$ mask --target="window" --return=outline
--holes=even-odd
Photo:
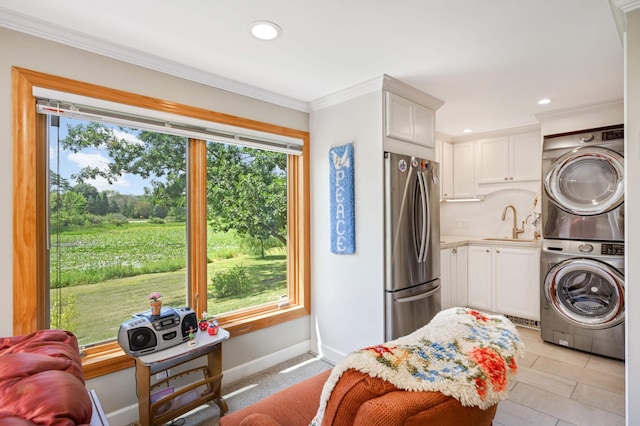
[[[64,215],[74,211],[85,216],[79,223],[104,231],[102,238],[124,226],[131,235],[122,241],[136,241],[139,236],[150,237],[158,227],[169,225],[165,237],[175,236],[176,252],[163,259],[164,273],[175,274],[166,290],[158,289],[160,280],[152,280],[148,287],[138,284],[134,298],[145,297],[151,289],[168,292],[168,303],[192,306],[199,317],[204,309],[216,315],[222,325],[235,336],[309,314],[308,133],[74,81],[14,67],[14,334],[22,334],[47,327],[51,317],[62,328],[73,325],[73,321],[86,325],[88,314],[78,315],[79,286],[67,286],[59,269],[72,263],[63,249],[78,245],[78,241],[64,241],[64,232],[52,242],[50,256],[47,249],[49,229],[59,226],[69,230],[74,219]],[[141,173],[147,180],[137,185],[148,188],[137,195],[114,190],[96,188],[96,177],[116,179],[118,169],[84,169],[74,172],[85,179],[70,181],[60,168],[50,176],[45,154],[52,139],[64,141],[69,135],[62,133],[62,124],[71,124],[73,131],[126,132],[143,158],[145,148],[162,139],[175,145],[172,153],[184,152],[171,160],[177,165],[164,170],[176,176]],[[42,114],[36,114],[34,88],[63,92],[184,117],[186,122],[200,120],[225,130],[232,128],[248,132],[243,145],[261,146],[260,141],[250,136],[258,133],[301,139],[305,142],[300,156],[223,142],[213,142],[204,131],[184,138],[145,129],[123,129],[86,120],[59,124]],[[100,334],[96,330],[79,332],[80,344],[96,344],[86,350],[84,361],[85,377],[89,378],[133,365],[114,340],[113,328],[104,326],[110,331]],[[106,273],[97,278],[75,277],[75,282],[104,281],[105,277],[116,276],[120,279],[145,276],[140,270],[143,262],[132,262],[124,253],[117,260],[109,259],[107,268],[89,267],[91,273]],[[237,195],[241,191],[263,207],[252,215],[252,221],[243,216],[250,206]],[[102,155],[100,143],[76,148],[80,154]],[[220,190],[220,177],[237,178],[226,193]],[[58,222],[47,222],[47,196],[49,189],[53,191],[49,200],[52,215]],[[93,303],[102,293],[91,288],[93,296],[82,303]],[[111,163],[134,161],[135,155],[128,158],[109,158]],[[121,315],[133,314],[132,305],[123,305]],[[263,286],[255,284],[258,271],[266,278]],[[125,319],[114,315],[110,327],[114,327]],[[140,211],[134,212],[131,204],[140,202]],[[49,274],[49,260],[56,268]],[[49,299],[49,281],[54,292]],[[69,149],[70,138],[62,147]],[[174,179],[182,171],[183,179]]]

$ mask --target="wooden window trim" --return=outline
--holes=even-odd
[[[44,120],[38,118],[33,91],[34,86],[165,112],[302,139],[304,144],[301,156],[289,156],[288,221],[288,256],[289,305],[283,308],[270,304],[219,316],[220,323],[233,337],[275,325],[310,314],[310,289],[309,136],[307,132],[113,89],[17,67],[12,67],[13,207],[13,334],[18,336],[46,328],[46,205],[43,191],[37,189],[45,187],[47,167],[38,151],[46,141],[36,139],[38,134],[43,135]],[[189,238],[188,247],[190,254],[188,262],[189,290],[189,303],[201,312],[206,305],[206,266],[192,259],[206,252],[206,221],[189,225],[198,238]],[[87,349],[83,361],[84,376],[88,379],[133,366],[133,360],[121,350],[117,342],[110,342]],[[197,192],[205,194],[197,188],[206,185],[206,149],[204,141],[190,140],[188,159],[190,171],[188,184]],[[189,197],[189,215],[196,215],[206,208],[206,195]],[[190,175],[194,168],[198,170],[196,174]]]

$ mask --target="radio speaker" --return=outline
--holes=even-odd
[[[181,324],[182,330],[182,335],[183,339],[188,337],[191,328],[195,333],[198,329],[197,318],[195,312],[191,312],[183,316]]]
[[[129,347],[131,351],[144,351],[148,349],[155,348],[157,345],[157,341],[156,334],[152,327],[143,326],[135,329],[128,330],[128,337]]]

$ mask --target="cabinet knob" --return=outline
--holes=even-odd
[[[505,177],[504,179],[505,181],[508,180],[508,177]]]
[[[457,252],[457,249],[455,248],[453,248],[451,252],[454,254],[458,253]]]
[[[496,250],[496,253],[500,253],[500,250]]]
[[[491,251],[488,249],[486,249],[486,252],[488,253]]]
[[[513,180],[513,177],[508,178],[511,180]]]

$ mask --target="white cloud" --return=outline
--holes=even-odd
[[[80,168],[89,167],[96,167],[101,170],[106,170],[110,161],[109,158],[101,154],[95,153],[84,153],[80,152],[78,153],[71,153],[67,156],[68,160],[75,164]]]
[[[99,153],[78,153],[70,153],[66,158],[80,168],[89,167],[94,167],[103,171],[108,169],[109,158]],[[132,186],[131,182],[127,179],[128,174],[116,178],[111,184],[104,178],[99,176],[94,179],[86,180],[86,183],[95,187],[98,191],[111,190],[119,191],[123,189],[127,189]]]
[[[118,139],[123,139],[130,143],[140,145],[144,144],[143,143],[136,135],[123,131],[117,128],[113,128],[112,130],[114,134],[114,136]]]

